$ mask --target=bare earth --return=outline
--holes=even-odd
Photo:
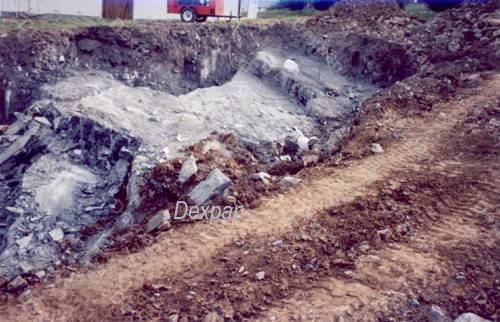
[[[350,161],[345,167],[315,169],[307,181],[290,191],[268,199],[256,209],[246,211],[242,216],[226,222],[183,226],[159,235],[156,243],[135,253],[114,256],[106,263],[85,271],[72,273],[70,277],[59,277],[52,284],[36,287],[13,302],[0,306],[0,316],[2,321],[93,320],[164,320],[175,315],[195,320],[220,315],[226,318],[289,321],[336,321],[336,319],[374,321],[384,316],[407,314],[419,316],[419,308],[407,312],[406,300],[445,302],[451,310],[458,309],[454,303],[446,303],[444,290],[458,294],[467,293],[471,281],[481,292],[482,278],[489,277],[489,283],[498,283],[498,271],[489,257],[499,241],[498,233],[500,178],[498,153],[474,160],[469,158],[469,147],[462,142],[463,123],[471,110],[498,104],[500,88],[500,75],[495,74],[466,99],[447,102],[424,115],[403,118],[394,123],[389,110],[384,118],[392,127],[405,128],[404,138],[387,148],[385,153]],[[389,209],[404,216],[397,224],[386,218]],[[360,251],[361,238],[353,238],[349,235],[364,236],[368,247]],[[265,278],[257,281],[256,274],[265,271]],[[464,274],[467,283],[455,278],[457,274]],[[319,240],[332,248],[327,249],[315,243]],[[495,303],[495,298],[485,298],[486,303]],[[462,265],[472,271],[460,271]],[[479,265],[484,271],[475,271]]]

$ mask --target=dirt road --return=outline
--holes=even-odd
[[[469,147],[463,141],[464,123],[473,111],[497,104],[500,87],[500,75],[496,75],[468,99],[445,102],[427,114],[399,119],[394,123],[388,110],[384,120],[392,126],[405,129],[404,137],[395,144],[385,147],[385,152],[349,162],[344,168],[318,168],[306,181],[292,190],[267,200],[255,209],[245,211],[240,217],[224,222],[183,226],[160,235],[154,244],[135,253],[114,256],[106,263],[35,288],[19,298],[0,307],[0,320],[5,321],[83,320],[88,321],[118,320],[198,320],[214,321],[221,318],[276,320],[333,320],[342,317],[346,320],[376,320],[382,317],[418,317],[425,313],[425,304],[440,303],[454,315],[473,309],[484,315],[492,316],[497,312],[498,292],[489,294],[477,303],[467,297],[498,287],[498,271],[492,261],[499,238],[497,231],[500,178],[498,154],[487,155],[481,159],[470,158]],[[406,304],[412,299],[421,304]]]

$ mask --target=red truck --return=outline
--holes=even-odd
[[[241,6],[241,0],[168,0],[167,7],[167,11],[169,14],[174,13],[179,13],[182,21],[187,22],[204,22],[209,17],[239,18],[239,14]]]

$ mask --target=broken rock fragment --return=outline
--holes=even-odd
[[[179,315],[177,314],[173,314],[169,316],[168,321],[171,322],[178,322],[179,320]]]
[[[492,322],[489,320],[487,320],[473,313],[465,313],[461,315],[456,319],[455,318],[454,322]]]
[[[6,149],[0,153],[0,167],[9,161],[22,159],[26,153],[26,151],[32,151],[40,147],[39,141],[38,134],[39,126],[34,126],[25,132],[26,133],[15,141]],[[14,161],[15,164],[19,163],[19,161]]]
[[[298,64],[294,61],[290,59],[288,59],[284,62],[283,66],[288,72],[296,74],[299,74],[300,70]]]
[[[285,176],[280,182],[281,184],[291,186],[295,185],[301,182],[302,181],[301,179],[290,176]]]
[[[236,205],[237,201],[237,198],[235,196],[231,195],[227,195],[226,197],[225,195],[223,200],[226,205],[232,206]]]
[[[198,169],[195,158],[191,155],[183,164],[178,177],[178,182],[182,184],[183,184],[192,176],[197,173]]]
[[[20,268],[23,274],[31,272],[33,270],[33,266],[30,264],[25,262],[21,262],[19,265]]]
[[[18,276],[12,280],[7,286],[7,290],[10,292],[15,292],[23,290],[24,288],[28,286],[28,282],[23,278],[20,276]]]
[[[168,210],[163,210],[151,218],[148,222],[146,226],[146,231],[149,233],[155,231],[159,231],[164,230],[170,228],[171,224],[170,223],[170,214]]]
[[[202,205],[208,200],[216,196],[221,194],[225,189],[231,185],[231,180],[218,169],[213,169],[209,174],[205,180],[197,185],[188,195],[189,200],[195,205],[198,206]]]
[[[383,148],[380,144],[374,143],[371,146],[371,152],[377,154],[379,154],[384,153],[384,149]]]
[[[436,305],[431,305],[428,310],[427,315],[428,318],[430,322],[451,322],[451,317],[450,319],[445,310],[440,307]]]
[[[349,128],[347,127],[342,127],[333,131],[330,135],[326,143],[325,144],[325,150],[330,153],[334,151],[338,148],[339,144],[344,137],[349,133]]]
[[[294,155],[299,151],[299,147],[296,141],[296,139],[290,136],[287,136],[284,141],[283,152],[283,154],[287,154]]]
[[[271,178],[271,177],[268,173],[264,172],[260,172],[253,174],[249,177],[253,180],[257,181],[261,181],[265,182],[267,180]]]
[[[77,42],[77,47],[82,51],[86,53],[91,53],[95,50],[101,46],[101,43],[95,40],[86,38],[83,38]]]
[[[301,151],[308,151],[309,149],[309,141],[310,139],[304,135],[302,131],[297,128],[294,128],[296,133],[295,133],[297,145]]]
[[[38,123],[44,126],[51,127],[52,127],[52,124],[47,118],[43,117],[34,117],[33,120]]]
[[[309,151],[309,138],[308,138],[304,136],[301,136],[297,138],[297,143],[301,151]]]
[[[19,247],[22,250],[26,249],[30,243],[32,239],[33,235],[34,234],[30,234],[17,240],[16,243]]]
[[[51,239],[57,242],[59,242],[63,240],[64,238],[64,233],[62,229],[60,228],[55,228],[49,232],[49,237],[50,235]]]
[[[209,312],[211,313],[207,314],[203,321],[204,322],[222,322],[224,321],[224,317],[220,315],[216,312]]]

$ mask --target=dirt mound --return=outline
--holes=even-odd
[[[402,46],[397,43],[370,37],[363,38],[365,46],[356,46],[351,48],[364,48],[364,50],[351,50],[347,46],[339,57],[346,61],[358,61],[361,69],[352,68],[350,73],[360,76],[368,71],[375,81],[400,80],[362,103],[360,117],[355,121],[353,131],[364,146],[368,146],[373,143],[378,143],[384,146],[401,139],[404,130],[395,126],[380,126],[380,120],[389,117],[396,120],[413,115],[423,115],[434,108],[437,103],[450,100],[460,91],[478,86],[490,76],[481,72],[500,69],[500,33],[498,33],[498,4],[491,3],[464,6],[460,8],[446,11],[427,23],[404,29],[407,35],[406,45]],[[347,147],[352,156],[360,157],[370,154],[369,150],[351,150]],[[355,34],[346,39],[353,39],[359,43],[363,39]],[[350,141],[347,145],[359,146],[359,142]],[[380,48],[394,47],[393,51],[380,50]],[[386,33],[387,39],[391,39],[391,35]]]
[[[373,1],[339,1],[327,11],[311,18],[305,23],[309,27],[315,27],[322,28],[329,31],[340,31],[361,32],[364,34],[371,34],[380,33],[381,38],[390,30],[399,29],[406,27],[414,23],[398,5],[389,1],[380,1],[380,3],[373,3]]]
[[[460,65],[465,65],[463,68],[490,69],[496,69],[500,67],[500,35],[499,31],[500,23],[498,9],[498,2],[491,1],[487,3],[475,5],[469,5],[445,11],[424,25],[418,26],[412,29],[409,34],[414,45],[414,55],[418,56],[420,64],[424,68],[431,64],[454,61],[461,61]]]
[[[357,4],[335,5],[327,12],[317,15],[306,22],[305,39],[301,42],[306,42],[311,53],[320,56],[326,61],[335,61],[339,63],[332,66],[342,70],[345,74],[360,78],[368,79],[378,84],[387,86],[423,70],[431,71],[435,64],[455,61],[456,68],[465,71],[483,70],[499,68],[500,60],[499,29],[498,3],[492,1],[485,3],[465,6],[446,11],[425,23],[409,17],[396,5],[386,4],[367,6]],[[323,41],[319,40],[318,34],[323,36]]]
[[[339,71],[343,74],[354,78],[366,80],[382,86],[388,86],[415,73],[417,69],[417,64],[413,57],[409,55],[411,43],[407,40],[407,33],[409,29],[420,24],[420,22],[409,18],[397,5],[385,3],[377,5],[355,5],[338,3],[325,13],[319,14],[309,19],[303,24],[297,24],[293,26],[277,25],[270,27],[275,34],[280,34],[282,38],[287,40],[284,45],[303,51],[308,55],[313,55],[319,57],[331,69]]]

